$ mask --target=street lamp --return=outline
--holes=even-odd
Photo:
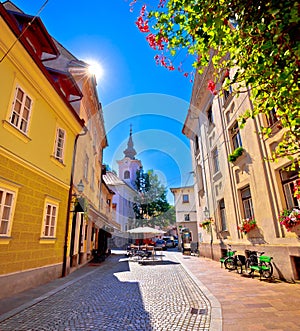
[[[207,207],[205,207],[204,212],[204,214],[205,218],[210,219],[210,213]]]
[[[205,206],[203,213],[204,213],[205,218],[209,220],[210,224],[209,222],[210,238],[211,254],[212,261],[214,259],[213,250],[213,240],[212,223],[212,218],[211,218],[209,209]]]
[[[77,186],[78,193],[81,194],[82,194],[84,189],[84,185],[82,181],[82,179],[80,179],[80,181]]]

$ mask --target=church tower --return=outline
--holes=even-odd
[[[129,139],[127,145],[127,147],[123,152],[125,156],[122,160],[117,161],[119,168],[118,174],[119,178],[125,182],[130,186],[135,189],[136,172],[142,167],[141,161],[136,159],[135,158],[136,153],[137,154],[133,146],[132,131],[132,127],[130,124],[130,130]]]

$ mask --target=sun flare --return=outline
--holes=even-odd
[[[104,71],[102,66],[98,61],[92,60],[88,60],[86,61],[89,66],[88,67],[89,74],[94,75],[95,75],[96,79],[98,80],[102,78],[104,74]]]

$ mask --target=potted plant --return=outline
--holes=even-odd
[[[233,152],[233,153],[228,155],[228,161],[231,162],[235,162],[239,156],[240,157],[243,154],[244,150],[244,148],[243,147],[240,147],[236,148]]]
[[[291,210],[285,209],[282,211],[281,212],[279,216],[279,220],[281,225],[285,226],[285,227],[287,231],[291,231],[294,227],[300,224],[300,209],[294,208]]]
[[[207,219],[205,220],[201,223],[198,225],[205,230],[207,231],[205,232],[210,232],[211,226],[211,219]]]
[[[252,230],[257,227],[257,224],[255,219],[253,218],[247,218],[242,220],[241,225],[240,225],[236,228],[241,232],[245,234],[249,233]]]

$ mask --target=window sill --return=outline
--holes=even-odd
[[[213,174],[213,181],[215,181],[219,180],[222,176],[222,174],[220,170],[219,170]]]
[[[281,123],[279,122],[281,121],[278,121],[276,122],[269,126],[269,127],[271,130],[271,132],[269,136],[272,137],[276,135],[276,134],[282,130],[282,128],[283,128]]]
[[[224,96],[224,100],[223,107],[225,110],[229,105],[233,99],[233,93],[229,93],[231,94],[226,98]]]
[[[56,158],[54,157],[56,156],[51,155],[50,157],[53,162],[57,165],[62,168],[66,167],[66,165],[62,162],[61,162]]]
[[[56,238],[53,238],[41,237],[39,241],[40,244],[55,244],[56,242]]]
[[[8,236],[4,237],[0,237],[0,245],[5,245],[9,244],[12,239],[12,237],[6,237]]]
[[[238,156],[236,160],[231,162],[233,166],[239,167],[240,166],[244,164],[247,158],[247,155],[245,151],[244,150],[241,156],[240,154],[239,158]]]
[[[212,122],[210,122],[207,129],[207,134],[211,134],[211,133],[215,128],[215,124]]]
[[[8,131],[13,134],[18,138],[24,142],[27,143],[31,141],[31,140],[26,134],[22,132],[14,126],[9,122],[5,120],[2,120],[3,128],[4,128]]]

